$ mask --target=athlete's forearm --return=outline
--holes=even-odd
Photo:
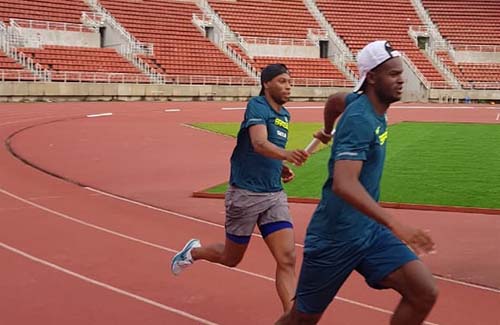
[[[393,217],[373,199],[358,180],[343,180],[339,182],[334,181],[333,187],[333,191],[340,197],[354,207],[359,211],[392,230],[394,226],[395,221]]]
[[[324,111],[324,129],[325,133],[330,134],[333,129],[335,122],[340,115],[344,112],[345,108],[345,99],[346,93],[337,93],[330,96],[327,100],[325,104]]]
[[[285,149],[279,147],[267,140],[261,140],[259,141],[253,141],[252,144],[254,148],[255,152],[267,157],[270,158],[282,160],[286,160],[287,157]]]
[[[330,134],[332,131],[334,127],[335,122],[342,113],[344,108],[340,109],[337,107],[333,107],[329,106],[331,107],[325,107],[324,114],[324,129],[325,133]]]
[[[275,159],[284,160],[286,159],[286,151],[282,148],[274,144],[268,140],[268,136],[267,129],[265,125],[254,125],[249,128],[249,134],[251,143],[254,150],[258,153],[266,157]]]

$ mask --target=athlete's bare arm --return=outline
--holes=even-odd
[[[345,99],[348,93],[344,92],[340,92],[329,96],[329,97],[325,103],[324,112],[324,127],[322,130],[318,130],[313,136],[318,139],[325,144],[329,142],[332,138],[331,133],[334,127],[335,122],[338,118],[345,110]]]
[[[260,154],[270,158],[278,159],[287,161],[294,164],[298,166],[302,165],[307,159],[309,155],[306,151],[301,149],[291,150],[286,150],[282,148],[275,145],[268,140],[268,136],[267,129],[265,125],[257,124],[259,125],[253,125],[249,127],[249,133],[251,140],[252,145],[255,151]]]
[[[431,252],[435,249],[435,245],[431,237],[425,231],[411,227],[399,222],[394,218],[371,197],[359,181],[359,176],[363,165],[363,161],[351,160],[338,160],[335,162],[333,190],[336,194],[361,212],[387,227],[399,238],[413,249],[416,254],[423,254]]]

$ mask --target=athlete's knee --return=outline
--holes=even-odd
[[[236,267],[241,261],[243,257],[244,256],[232,256],[224,255],[224,256],[222,260],[222,264],[229,267]]]
[[[412,290],[412,294],[408,297],[406,297],[411,303],[414,307],[414,309],[420,312],[424,313],[428,313],[433,307],[437,300],[439,294],[437,286],[433,283],[422,283],[417,290]]]
[[[426,311],[430,311],[436,302],[439,294],[437,286],[435,284],[431,284],[426,287],[422,292],[419,299],[419,304],[421,309]]]
[[[289,249],[281,251],[276,257],[277,263],[279,267],[284,268],[295,268],[296,260],[296,253],[294,247],[293,249]]]

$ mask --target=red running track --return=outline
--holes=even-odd
[[[223,240],[224,209],[222,200],[194,199],[190,193],[227,180],[230,154],[235,140],[186,127],[185,122],[240,121],[242,110],[221,110],[221,108],[243,108],[243,103],[141,103],[126,103],[1,104],[0,136],[24,162],[15,157],[5,146],[0,151],[0,246],[1,280],[0,324],[272,324],[280,314],[280,305],[275,293],[273,279],[273,261],[261,239],[256,235],[243,262],[234,270],[201,261],[177,278],[169,274],[169,259],[192,235],[201,238],[202,243]],[[438,277],[441,295],[428,324],[470,325],[500,324],[500,285],[499,216],[425,211],[393,210],[394,215],[410,223],[431,229],[439,247],[439,254],[423,259]],[[390,291],[376,291],[368,288],[359,276],[352,275],[324,317],[323,324],[387,324],[398,297]],[[448,121],[498,123],[495,118],[500,110],[494,107],[468,108],[435,108],[426,107],[391,108],[389,119],[393,123],[403,120]],[[303,204],[291,204],[291,211],[295,218],[298,255],[300,257],[305,228],[314,206]],[[293,121],[322,121],[319,103],[294,103],[292,113]],[[113,116],[89,118],[86,114],[112,112]]]

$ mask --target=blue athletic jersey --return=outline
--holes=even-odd
[[[331,156],[328,164],[329,176],[323,187],[321,200],[315,211],[308,227],[307,235],[337,241],[353,240],[365,238],[370,238],[370,233],[380,226],[376,221],[361,213],[334,193],[332,189],[335,161],[342,160],[362,160],[363,164],[359,178],[361,183],[374,200],[379,201],[379,190],[385,156],[387,133],[386,115],[377,115],[366,95],[356,95],[347,98],[347,107],[336,128],[336,133],[331,152]]]
[[[281,181],[282,161],[278,159],[274,159],[266,157],[254,151],[249,134],[249,127],[259,124],[266,125],[268,136],[268,140],[281,148],[285,148],[288,138],[288,132],[290,117],[289,113],[283,106],[279,113],[272,109],[264,96],[258,96],[249,100],[245,113],[244,118],[241,124],[237,139],[237,144],[231,156],[231,167],[230,184],[234,186],[254,192],[275,192],[283,190]]]
[[[358,99],[361,95],[362,94],[354,93],[349,93],[345,98],[345,107],[348,107],[354,100]]]

